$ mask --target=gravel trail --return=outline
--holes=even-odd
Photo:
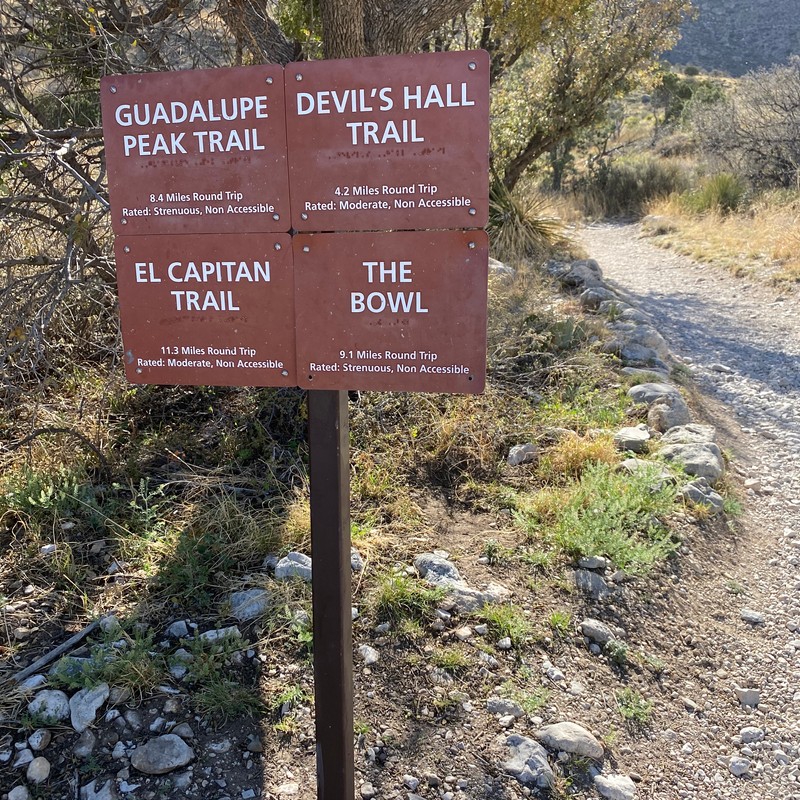
[[[722,443],[733,456],[733,472],[746,488],[745,511],[719,562],[694,564],[693,575],[684,575],[684,617],[674,620],[676,636],[695,639],[699,656],[665,680],[675,702],[657,705],[652,735],[632,757],[641,772],[660,780],[644,782],[639,796],[701,800],[716,798],[800,800],[800,316],[796,295],[779,295],[777,291],[649,245],[634,224],[597,224],[586,227],[578,234],[587,252],[600,263],[606,281],[647,314],[666,339],[678,361],[688,366],[722,435]],[[735,687],[758,689],[757,708],[741,706]],[[748,622],[742,616],[744,610],[760,613]]]

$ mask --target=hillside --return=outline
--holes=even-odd
[[[796,0],[714,0],[694,0],[699,12],[697,19],[686,24],[683,28],[681,42],[665,57],[673,64],[693,64],[708,70],[720,70],[737,76],[752,70],[784,62],[792,55],[800,55],[800,17]]]

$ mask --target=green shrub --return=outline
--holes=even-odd
[[[588,177],[577,185],[577,192],[582,197],[585,211],[588,215],[613,217],[628,214],[639,215],[646,212],[647,205],[652,201],[687,190],[689,181],[685,169],[677,163],[650,158],[634,158],[616,161],[606,159],[596,165]]]
[[[713,211],[724,213],[735,211],[741,207],[747,195],[747,183],[740,177],[731,173],[722,172],[712,176],[704,180],[699,189],[684,195],[683,202],[686,208],[695,213],[702,213]]]
[[[563,227],[560,221],[547,214],[544,199],[533,194],[512,194],[499,180],[495,180],[490,189],[489,218],[487,228],[492,253],[500,260],[518,261],[530,256],[545,254],[564,243]]]

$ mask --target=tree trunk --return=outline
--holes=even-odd
[[[324,54],[326,59],[353,58],[367,55],[365,41],[364,18],[364,0],[321,0],[321,11],[323,32]]]

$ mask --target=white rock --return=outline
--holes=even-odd
[[[17,786],[10,790],[8,794],[8,800],[30,800],[30,794],[28,788],[24,786]]]
[[[194,752],[181,738],[174,734],[165,734],[165,735],[152,739],[145,744],[136,748],[131,755],[131,765],[137,770],[146,774],[155,775],[164,774],[189,763],[195,756]]]
[[[752,762],[749,759],[740,757],[733,757],[729,759],[728,767],[733,776],[740,777],[748,773]]]
[[[35,751],[40,751],[45,749],[49,744],[52,738],[51,731],[41,728],[33,732],[28,738],[28,744],[31,749]]]
[[[578,724],[570,722],[561,722],[540,728],[534,735],[550,749],[588,757],[597,760],[602,760],[604,752],[602,745],[590,732]]]
[[[241,638],[241,632],[237,626],[230,626],[225,628],[213,629],[204,632],[199,635],[199,639],[208,643],[214,643],[222,640],[228,637],[233,638]]]
[[[76,693],[69,701],[71,723],[74,729],[80,733],[94,723],[97,712],[109,695],[109,687],[107,683],[102,683],[90,689],[83,689]]]
[[[244,590],[233,593],[230,598],[231,615],[241,622],[252,620],[260,617],[268,611],[271,605],[271,596],[269,592],[263,589],[253,588],[252,589]]]
[[[276,564],[275,571],[275,577],[278,581],[296,577],[306,582],[310,582],[312,578],[312,561],[310,557],[304,554],[297,552],[290,552]]]
[[[511,466],[518,466],[525,463],[530,463],[537,460],[540,449],[530,442],[512,447],[507,457],[507,463]]]
[[[363,659],[366,666],[371,666],[375,664],[379,661],[380,657],[378,650],[366,644],[359,645],[358,651]]]
[[[70,706],[68,697],[63,691],[57,690],[44,690],[37,693],[33,699],[28,705],[27,709],[29,714],[40,717],[50,722],[61,722],[67,719],[70,715]]]
[[[611,800],[632,800],[636,795],[636,785],[630,777],[620,774],[614,774],[604,775],[600,774],[595,777],[594,781],[595,787],[600,795]]]
[[[50,762],[42,755],[33,759],[28,766],[26,773],[27,780],[32,783],[39,784],[47,780],[50,776],[51,768]]]

